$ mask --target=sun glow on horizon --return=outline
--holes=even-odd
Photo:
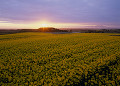
[[[71,28],[76,27],[91,26],[95,26],[96,25],[91,25],[83,23],[61,23],[51,22],[45,21],[42,21],[34,23],[35,26],[39,28],[40,27],[48,27],[61,28],[70,28],[73,27]]]
[[[35,23],[38,25],[36,26],[43,27],[50,27],[50,23],[47,21],[43,21]]]
[[[70,28],[83,27],[95,26],[97,25],[86,23],[59,23],[55,22],[43,21],[34,22],[26,24],[27,23],[23,24],[25,23],[18,23],[6,22],[2,21],[4,22],[0,22],[0,29],[1,27],[8,28],[15,28],[20,29],[18,28],[29,29],[37,29],[41,27],[48,27],[61,28]]]
[[[44,21],[46,20],[42,21],[43,20],[35,22],[27,23],[17,23],[6,21],[0,21],[0,28],[2,29],[6,29],[4,28],[8,29],[12,29],[10,28],[15,29],[37,29],[43,27],[47,27],[62,28],[94,28],[98,27],[98,29],[100,25],[96,23],[62,23],[54,22]],[[104,26],[108,27],[107,23],[106,25],[101,25]],[[112,26],[110,27],[114,27],[116,26]]]
[[[48,27],[48,25],[46,24],[41,24],[41,27]]]

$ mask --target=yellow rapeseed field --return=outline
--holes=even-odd
[[[74,85],[83,85],[81,86],[88,85],[120,85],[120,34],[110,33],[75,33],[63,34],[41,33],[37,32],[35,33],[20,33],[12,34],[0,35],[0,85],[16,86],[21,85],[33,85],[31,86],[37,85],[35,86],[41,85],[45,86],[50,85],[48,86]]]

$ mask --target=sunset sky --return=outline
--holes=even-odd
[[[0,29],[15,29],[28,28],[28,29],[32,28],[47,27],[66,28],[107,28],[120,28],[120,0],[0,0]]]

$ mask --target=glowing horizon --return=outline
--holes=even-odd
[[[120,25],[117,26],[116,24],[116,26],[108,24],[101,25],[96,23],[65,23],[51,22],[47,20],[43,20],[39,21],[35,21],[37,22],[33,21],[35,22],[23,23],[16,23],[8,21],[0,21],[0,29],[37,29],[41,27],[47,27],[62,28],[105,28],[114,27],[118,28],[119,26]]]
[[[19,24],[11,23],[7,21],[0,21],[0,27],[5,28],[27,28],[36,29],[42,27],[49,27],[62,28],[74,27],[78,27],[91,26],[97,26],[95,25],[88,24],[76,23],[56,23],[45,21],[35,22],[27,24]]]

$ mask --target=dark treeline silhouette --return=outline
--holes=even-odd
[[[74,32],[87,33],[120,33],[120,29],[72,29],[68,31]]]
[[[5,29],[0,29],[0,35],[5,34],[19,33],[26,32],[65,32],[65,33],[69,32],[70,33],[74,32],[83,33],[120,33],[120,29],[59,29],[51,27],[40,27],[42,28],[34,29],[15,29],[17,30],[13,29],[15,30]]]
[[[38,31],[41,32],[69,32],[66,30],[62,30],[51,27],[41,27],[43,28],[39,28]]]
[[[40,27],[42,28],[34,29],[14,29],[16,30],[3,29],[0,30],[0,35],[5,34],[19,33],[24,32],[69,32],[66,30],[62,30],[51,27]]]

